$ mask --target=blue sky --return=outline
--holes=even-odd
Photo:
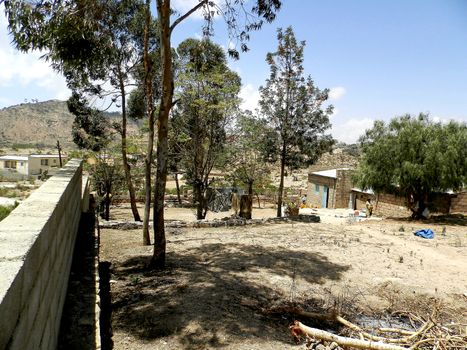
[[[318,87],[331,89],[331,102],[336,108],[331,121],[333,125],[332,134],[341,141],[353,142],[377,119],[388,120],[392,117],[408,113],[428,112],[437,120],[450,120],[467,121],[467,0],[382,0],[376,1],[350,0],[284,0],[283,9],[279,12],[275,22],[263,26],[262,30],[251,35],[250,52],[241,55],[240,61],[230,61],[230,66],[240,74],[243,83],[242,96],[246,108],[255,109],[258,97],[257,89],[264,83],[269,71],[265,59],[267,52],[274,51],[277,45],[276,28],[292,26],[298,40],[306,40],[304,63],[306,74],[311,75]],[[10,48],[6,30],[6,19],[0,17],[0,108],[33,99],[66,99],[69,94],[63,79],[48,68],[46,63],[37,60],[40,54],[22,55]],[[187,37],[200,37],[202,20],[199,16],[193,16],[176,28],[173,37],[174,46]],[[213,41],[227,47],[229,43],[222,19],[217,19]],[[197,0],[172,0],[174,5],[182,12]]]

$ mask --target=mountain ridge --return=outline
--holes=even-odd
[[[69,112],[67,106],[66,101],[53,100],[28,103],[23,103],[7,107],[0,109],[0,146],[5,147],[11,147],[17,145],[34,148],[47,147],[55,146],[58,139],[64,147],[74,147],[71,131],[74,119],[74,115]],[[119,119],[121,113],[115,112],[106,113],[111,120]]]

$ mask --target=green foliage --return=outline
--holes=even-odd
[[[0,187],[0,197],[13,198],[17,197],[17,194],[15,190],[7,188]]]
[[[451,190],[460,190],[467,182],[467,125],[463,123],[457,123],[453,121],[447,124],[433,123],[427,115],[421,114],[417,117],[406,115],[392,119],[387,125],[381,121],[376,121],[372,129],[368,130],[360,140],[363,156],[357,172],[354,179],[361,188],[366,189],[371,188],[377,192],[398,193],[404,195],[407,199],[409,206],[419,202],[419,211],[424,209],[423,203],[427,200],[430,193]]]
[[[110,140],[110,136],[107,130],[108,123],[102,112],[94,108],[89,107],[83,97],[74,91],[67,103],[69,111],[75,116],[75,119],[72,128],[72,132],[73,140],[79,148],[91,150],[97,152],[108,144]]]
[[[124,183],[124,179],[123,170],[121,164],[107,152],[103,152],[96,155],[96,162],[91,171],[94,188],[98,196],[97,201],[99,205],[100,211],[105,220],[109,220],[110,205],[113,195],[121,188]]]
[[[15,205],[6,206],[0,205],[0,221],[1,221],[9,215],[11,211],[17,207],[19,203],[17,202],[16,201]]]
[[[171,136],[172,144],[171,148],[172,156],[179,154],[181,164],[186,171],[186,178],[188,183],[193,185],[197,202],[203,205],[203,197],[210,183],[209,174],[215,165],[221,165],[220,161],[224,159],[226,136],[226,127],[239,104],[238,94],[240,89],[240,77],[228,68],[225,55],[221,47],[208,40],[187,39],[179,45],[177,50],[179,61],[180,70],[177,81],[177,94],[178,102],[174,108],[171,123],[173,133]]]
[[[328,96],[328,89],[320,90],[315,86],[311,77],[304,77],[303,58],[304,42],[297,43],[291,26],[284,31],[279,28],[277,37],[279,42],[277,52],[267,54],[267,61],[270,67],[270,76],[265,86],[260,88],[260,104],[261,112],[271,129],[264,141],[265,148],[264,153],[266,159],[273,162],[279,159],[289,168],[294,169],[309,165],[315,162],[321,154],[332,146],[333,140],[330,135],[326,135],[325,131],[330,128],[329,117],[332,112],[332,106],[322,107]]]
[[[270,179],[270,167],[263,161],[261,151],[263,147],[265,136],[269,130],[264,121],[254,117],[249,110],[239,114],[236,125],[230,133],[229,152],[227,168],[231,172],[230,179],[235,183],[238,181],[248,186],[248,193],[252,192],[254,188],[259,192]]]

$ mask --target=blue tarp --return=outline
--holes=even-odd
[[[430,229],[422,229],[417,231],[413,234],[419,237],[429,239],[433,239],[434,237],[434,232]]]

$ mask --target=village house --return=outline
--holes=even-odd
[[[58,154],[35,154],[27,156],[12,156],[10,155],[0,156],[0,174],[5,176],[22,177],[39,177],[45,174],[45,176],[52,176],[60,167],[60,160]],[[62,156],[62,163],[66,164],[66,156]]]
[[[338,168],[336,169],[322,170],[309,173],[308,178],[307,204],[315,207],[324,208],[349,208],[349,194],[352,187],[351,178],[351,169],[347,168]]]
[[[395,194],[381,193],[375,193],[371,190],[363,190],[353,186],[352,179],[351,180],[353,169],[347,168],[337,168],[328,170],[310,171],[308,177],[307,204],[314,207],[335,209],[338,208],[346,208],[354,210],[364,210],[366,201],[370,199],[373,205],[373,214],[378,216],[389,217],[406,217],[412,214],[406,203],[406,198]],[[430,211],[444,214],[453,213],[467,213],[467,191],[462,191],[458,193],[434,193],[430,195],[429,202]]]

